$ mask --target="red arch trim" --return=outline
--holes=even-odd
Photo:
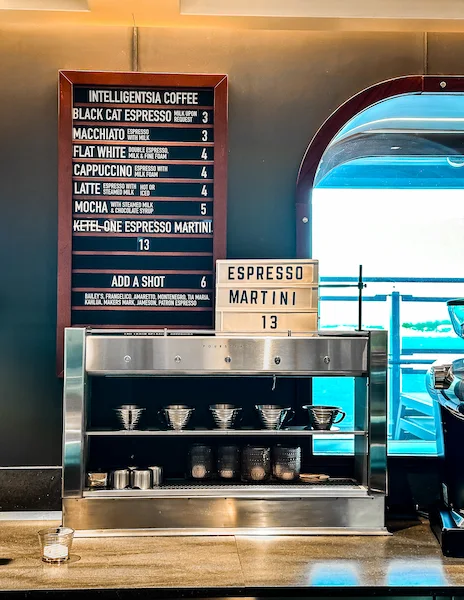
[[[297,179],[296,190],[296,214],[297,222],[296,233],[297,257],[302,258],[310,257],[311,247],[311,194],[317,169],[324,152],[331,141],[344,125],[358,113],[382,100],[403,94],[429,92],[464,92],[464,76],[430,76],[414,75],[396,78],[378,83],[363,90],[349,99],[336,110],[322,125],[309,144],[301,163]]]

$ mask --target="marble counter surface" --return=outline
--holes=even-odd
[[[311,595],[335,587],[338,591],[359,588],[403,588],[413,588],[424,593],[464,586],[464,559],[448,559],[443,557],[439,546],[426,523],[404,524],[391,536],[369,537],[335,536],[273,536],[269,537],[247,536],[104,538],[78,538],[74,540],[70,562],[61,566],[41,563],[37,531],[46,526],[55,526],[59,523],[38,521],[5,521],[0,524],[0,591],[120,589],[136,588],[165,590],[175,588],[204,589],[227,588],[227,594],[248,595],[253,589],[277,587],[301,591],[311,589]]]

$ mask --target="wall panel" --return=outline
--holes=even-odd
[[[0,197],[1,208],[0,227],[0,255],[2,259],[2,277],[0,281],[0,337],[2,348],[0,367],[0,466],[35,465],[59,465],[61,461],[61,385],[55,373],[56,282],[57,242],[57,85],[59,69],[100,69],[129,70],[131,63],[131,28],[87,28],[66,26],[62,28],[11,27],[0,30]]]
[[[428,33],[428,74],[464,75],[464,70],[463,52],[464,50],[464,34],[452,33]]]
[[[397,76],[423,73],[423,34],[419,33],[349,33],[333,32],[176,29],[142,29],[139,36],[139,63],[141,70],[204,72],[219,72],[229,74],[230,125],[228,253],[230,258],[255,257],[293,257],[295,252],[294,189],[298,167],[310,139],[322,123],[341,103],[360,90],[379,81]]]
[[[131,66],[131,28],[75,27],[68,25],[58,28],[15,26],[0,29],[0,199],[2,210],[0,221],[0,249],[3,265],[0,287],[0,338],[2,342],[0,417],[0,466],[57,465],[61,460],[61,386],[55,375],[57,188],[57,70],[64,69],[130,70]],[[139,33],[139,67],[145,71],[228,73],[230,77],[230,149],[228,257],[291,257],[295,255],[294,190],[298,167],[309,140],[320,125],[340,103],[361,89],[386,78],[423,72],[423,35],[419,33],[344,33],[330,32],[182,29],[141,29]]]

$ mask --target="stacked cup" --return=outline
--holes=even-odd
[[[141,408],[137,405],[123,405],[115,409],[116,414],[125,430],[133,430],[137,428],[140,418],[145,408]]]

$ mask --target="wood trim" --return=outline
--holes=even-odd
[[[363,90],[349,99],[336,110],[322,125],[310,142],[301,163],[297,178],[296,191],[296,214],[297,218],[296,231],[296,257],[301,258],[311,258],[311,196],[317,169],[327,147],[338,132],[350,119],[363,110],[382,100],[395,96],[408,93],[420,93],[423,89],[423,76],[415,76],[397,78],[381,82]],[[309,219],[306,223],[302,219]]]
[[[198,197],[161,197],[131,196],[113,196],[112,199],[124,199],[124,201],[143,200],[143,201],[170,202],[198,201],[205,202],[209,202],[213,201],[213,198],[203,197],[202,196]],[[73,195],[73,200],[97,200],[103,197],[99,195]],[[131,215],[127,214],[127,216],[138,217],[139,219],[143,215]],[[126,213],[115,213],[115,218],[117,214],[123,215]],[[150,214],[149,218],[154,218],[154,216]],[[110,198],[109,196],[104,198]]]
[[[172,257],[177,256],[192,256],[199,257],[212,256],[212,252],[160,252],[138,251],[131,252],[121,251],[87,251],[73,251],[72,254],[78,256],[151,256],[153,257],[168,256]]]
[[[148,177],[144,178],[130,177],[109,177],[107,176],[103,177],[95,176],[92,181],[97,183],[102,182],[116,182],[145,183],[159,183],[194,184],[196,183],[207,184],[213,183],[214,179],[201,179],[163,178],[165,177],[154,178]],[[81,182],[85,182],[88,178],[85,176],[74,176],[74,181]],[[133,198],[129,196],[112,196],[112,199]],[[155,200],[157,196],[147,196],[145,201]],[[182,201],[182,196],[174,196],[173,199],[177,201]],[[81,196],[78,193],[76,200]]]
[[[72,261],[72,116],[72,82],[65,73],[59,72],[59,103],[58,126],[58,267],[57,290],[57,372],[61,375],[64,362],[64,329],[71,323],[71,283]]]
[[[187,275],[195,274],[200,275],[209,275],[213,273],[213,271],[205,270],[158,270],[146,269],[148,270],[133,270],[121,269],[117,270],[109,269],[75,269],[73,273],[84,274],[90,274],[94,273],[105,274],[113,274],[111,273],[120,274],[148,274],[161,275],[165,274],[172,275],[172,274]]]
[[[75,126],[84,127],[90,126],[95,127],[118,127],[120,128],[125,127],[132,128],[141,127],[139,122],[124,121],[120,122],[110,121],[99,121],[82,120],[73,122]],[[197,124],[191,123],[158,123],[152,122],[154,123],[148,123],[143,125],[144,128],[150,128],[150,127],[175,129],[179,128],[186,129],[214,129],[214,123],[207,124],[195,123]],[[183,142],[183,145],[188,146],[190,142]]]
[[[185,109],[189,110],[192,108],[188,105],[183,105],[161,104],[156,104],[156,109],[160,109],[179,110]],[[113,103],[109,103],[99,102],[98,105],[107,108],[119,108],[121,104]],[[80,102],[76,102],[74,106],[84,108],[93,107],[94,103],[89,102],[85,103]],[[194,110],[213,110],[213,105],[206,105],[204,106],[196,106]],[[139,108],[144,109],[148,106],[144,104],[131,104],[133,103],[127,105],[128,107],[136,109]]]
[[[114,234],[109,233],[95,232],[74,232],[74,237],[110,237]],[[183,234],[181,239],[209,239],[213,238],[213,234]],[[139,233],[123,233],[118,236],[124,238],[137,237],[144,237],[144,235]],[[157,238],[174,238],[178,237],[177,234],[157,234]],[[107,218],[107,215],[100,214],[102,215],[95,215],[95,218]],[[79,218],[79,215],[74,215],[74,218]]]
[[[215,148],[214,165],[215,169],[214,186],[214,213],[213,260],[226,258],[226,210],[227,186],[227,76],[211,74],[187,74],[85,71],[59,71],[59,82],[58,199],[58,290],[57,327],[57,372],[62,375],[64,343],[64,328],[71,324],[72,236],[72,160],[72,127],[73,85],[89,85],[158,88],[185,89],[212,88],[214,92],[214,121],[210,127],[214,127],[215,137],[214,142],[166,142],[162,141],[134,142],[128,145],[167,146],[206,146]],[[89,144],[115,144],[117,141],[80,140],[76,143]],[[203,127],[197,124],[178,124],[182,128]],[[102,199],[102,196],[79,196],[79,199]],[[210,274],[210,271],[186,271],[186,273]],[[166,179],[156,178],[157,183],[170,182]],[[173,197],[165,201],[185,200],[183,198]],[[179,180],[175,179],[176,183],[186,183],[191,180]],[[161,200],[153,196],[152,201]],[[124,123],[126,127],[134,123]],[[192,180],[196,183],[204,180]],[[141,182],[150,180],[143,178]],[[117,215],[120,219],[125,215]],[[141,197],[145,202],[147,197]],[[112,128],[117,124],[111,123]],[[114,329],[118,326],[110,325]]]
[[[228,143],[228,81],[226,75],[219,80],[215,86],[214,103],[214,121],[215,125],[214,134],[215,148],[214,159],[215,163],[213,196],[214,200],[213,229],[214,233],[213,244],[213,265],[214,271],[213,276],[215,277],[216,260],[226,259],[227,247],[226,243],[227,227],[227,195]],[[215,326],[215,315],[213,311],[213,329]],[[213,297],[213,307],[215,304],[215,297]]]
[[[163,311],[172,311],[172,307],[143,307],[143,310],[138,307],[116,306],[118,307],[110,306],[84,306],[74,307],[73,305],[72,309],[78,311],[92,311],[96,312],[105,311],[112,311],[116,312],[123,311],[136,311],[140,310],[140,312]],[[210,312],[214,310],[213,308],[209,307],[179,307],[179,312]],[[116,329],[121,326],[112,326]]]
[[[98,71],[61,71],[59,72],[73,84],[82,85],[128,86],[149,87],[165,87],[174,88],[178,87],[189,88],[210,87],[214,88],[223,81],[227,77],[224,75],[206,74],[186,74],[129,72],[123,71],[118,72]],[[156,84],[153,83],[153,79],[156,75]]]
[[[194,220],[192,221],[210,220],[211,217],[207,215],[163,215],[157,214],[148,216],[148,218],[159,220]],[[109,214],[103,217],[108,220],[139,220],[142,218],[147,218],[147,216],[139,215],[132,215],[121,213],[116,214]],[[80,214],[78,218],[87,219],[90,217],[82,217]],[[145,232],[140,232],[139,236],[142,237]],[[173,198],[173,201],[179,200],[177,198]],[[95,216],[95,219],[102,218]],[[92,213],[92,220],[94,217]],[[92,231],[87,233],[93,233]],[[213,199],[208,199],[211,201]]]
[[[163,288],[143,288],[143,292],[140,288],[124,288],[124,293],[128,292],[145,293],[152,293],[156,292],[162,294],[185,293],[195,293],[198,291],[195,289]],[[90,293],[94,293],[94,289],[87,287],[80,287],[78,288],[73,288],[71,292]],[[100,288],[98,291],[108,293],[115,292],[115,288]],[[204,293],[209,293],[213,291],[212,289],[205,289],[201,291]]]
[[[117,327],[113,325],[94,325],[90,326],[92,330],[101,329],[126,329],[131,331],[148,330],[164,332],[167,329],[175,331],[184,330],[189,330],[193,328],[183,325],[177,325],[171,329],[171,327],[167,328],[158,325],[154,326],[147,326],[121,325]],[[194,330],[204,330],[206,335],[211,331],[210,327],[203,325],[196,325]]]
[[[78,144],[83,145],[91,144],[100,145],[116,145],[141,146],[153,146],[192,147],[214,147],[214,141],[210,142],[198,142],[194,141],[190,142],[166,141],[130,141],[128,145],[125,140],[73,140],[74,145]]]
[[[121,164],[142,164],[165,165],[175,165],[204,166],[213,166],[215,161],[189,160],[184,161],[180,160],[148,160],[128,159],[124,158],[117,161]],[[97,158],[92,158],[73,158],[73,162],[80,163],[84,163],[88,162],[95,163],[106,163],[110,160],[117,160],[119,159]],[[142,181],[145,178],[135,178]],[[198,179],[198,181],[202,181],[202,179]],[[183,181],[183,178],[178,181]]]

